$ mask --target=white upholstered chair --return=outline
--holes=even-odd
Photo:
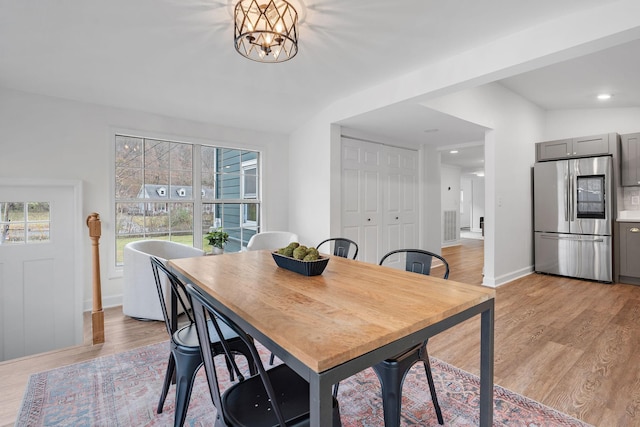
[[[162,311],[151,265],[150,256],[154,256],[162,260],[192,257],[205,255],[203,250],[175,242],[160,240],[143,240],[129,243],[124,247],[123,288],[123,297],[122,308],[125,315],[138,319],[165,320]],[[165,300],[169,302],[171,291],[168,282],[165,287]]]
[[[298,241],[298,235],[292,232],[280,231],[272,231],[268,232],[262,232],[252,236],[247,244],[247,251],[268,249],[269,250],[273,250],[288,246],[289,243]]]

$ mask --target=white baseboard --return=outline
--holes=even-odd
[[[441,244],[441,248],[456,246],[460,245],[461,244],[460,240],[455,240],[451,241],[443,242]]]
[[[122,305],[122,294],[118,295],[103,298],[102,304],[103,308],[107,308],[114,307]],[[93,309],[93,302],[90,298],[90,300],[84,300],[84,306],[83,308],[84,312],[91,312]]]
[[[527,267],[493,278],[485,276],[483,280],[483,285],[486,286],[495,288],[517,279],[528,275],[534,272],[533,265]]]

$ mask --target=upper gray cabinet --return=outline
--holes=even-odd
[[[621,135],[621,186],[640,186],[640,133],[629,134]]]
[[[552,160],[566,158],[613,154],[615,151],[615,146],[617,139],[615,133],[606,134],[552,141],[541,142],[536,144],[536,161]]]
[[[573,139],[565,139],[563,140],[541,142],[536,144],[536,161],[545,160],[567,158],[572,154]]]

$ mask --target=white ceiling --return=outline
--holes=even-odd
[[[614,0],[395,0],[295,0],[305,20],[301,23],[299,53],[293,60],[279,64],[260,64],[241,57],[233,50],[232,0],[119,0],[99,1],[77,0],[0,0],[0,86],[19,90],[241,128],[287,133],[336,100],[395,77],[564,15],[618,1]],[[639,106],[640,94],[640,42],[636,42],[502,80],[502,84],[546,109],[595,107],[592,96],[603,88],[614,93],[610,106]],[[341,121],[343,125],[412,143],[463,146],[483,140],[484,129],[408,101]]]
[[[571,60],[560,62],[549,66],[501,80],[500,83],[546,110],[593,108],[619,108],[640,106],[640,39]],[[604,92],[612,94],[612,98],[605,102],[597,100],[596,95]]]
[[[640,39],[588,55],[565,61],[500,80],[500,84],[526,98],[545,110],[640,107]],[[383,136],[406,142],[410,145],[432,144],[441,148],[442,162],[461,167],[464,174],[483,171],[484,148],[477,142],[483,142],[485,128],[427,108],[414,101],[391,106],[342,121],[343,125],[362,130],[370,130]],[[599,101],[596,96],[601,93],[612,94],[611,100]],[[451,147],[457,148],[458,154],[449,154]]]

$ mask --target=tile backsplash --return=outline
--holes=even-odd
[[[636,210],[640,211],[640,187],[623,187],[623,206],[619,206],[617,210]]]

